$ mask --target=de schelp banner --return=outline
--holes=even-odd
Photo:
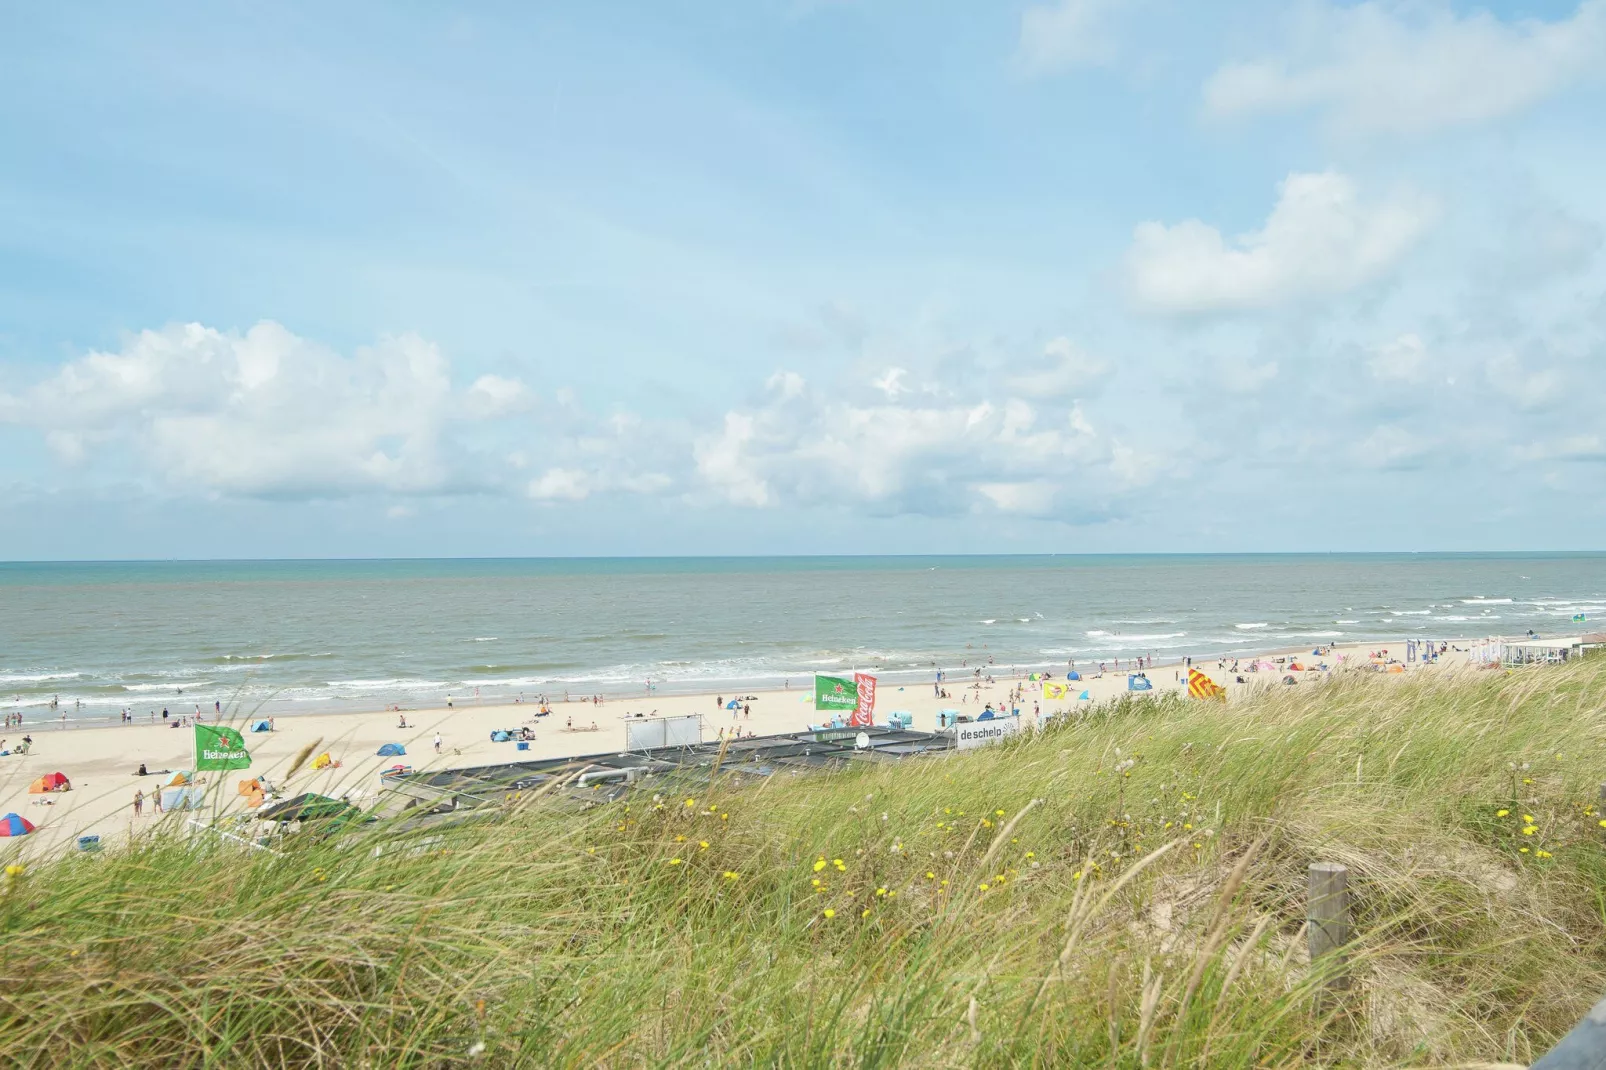
[[[849,724],[858,727],[865,727],[873,725],[873,714],[875,702],[876,678],[872,675],[856,673],[854,679],[856,689],[857,703],[854,714],[850,717]]]
[[[859,704],[857,686],[853,680],[829,676],[817,675],[815,681],[815,710],[820,711],[849,711],[856,710]]]
[[[197,770],[228,770],[249,768],[252,760],[246,748],[241,733],[233,728],[196,724],[195,729],[195,766]]]

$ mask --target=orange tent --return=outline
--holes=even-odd
[[[29,793],[36,794],[70,790],[70,783],[67,777],[58,771],[41,776],[29,786]]]
[[[262,788],[258,779],[254,778],[239,781],[237,787],[238,794],[245,796],[257,793],[262,793]]]

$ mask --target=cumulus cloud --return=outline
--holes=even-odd
[[[1316,109],[1326,112],[1335,127],[1350,134],[1411,134],[1442,127],[1470,124],[1511,115],[1576,82],[1606,70],[1606,0],[1584,0],[1570,15],[1551,21],[1534,18],[1503,20],[1482,9],[1459,15],[1448,2],[1386,3],[1370,0],[1361,4],[1311,3],[1299,8],[1281,55],[1228,64],[1215,72],[1204,87],[1205,112],[1217,118]]]
[[[455,423],[501,416],[528,403],[528,390],[516,380],[484,375],[464,392],[452,388],[450,364],[436,346],[413,334],[388,337],[346,356],[299,337],[275,322],[262,322],[242,334],[190,324],[140,332],[116,352],[94,352],[66,364],[53,376],[20,393],[0,395],[0,421],[39,427],[62,460],[80,464],[101,450],[130,453],[179,488],[197,492],[268,496],[335,496],[373,490],[407,494],[442,492],[472,479],[455,462],[447,431]]]
[[[1084,396],[1101,387],[1112,371],[1109,362],[1084,350],[1067,337],[1061,336],[1050,340],[1044,347],[1042,361],[1035,366],[1024,368],[1011,375],[1007,381],[1013,390],[1028,397],[1058,398],[1070,396]]]
[[[1366,364],[1374,377],[1382,381],[1413,383],[1420,382],[1427,377],[1431,369],[1429,355],[1422,339],[1415,332],[1408,332],[1374,348]]]
[[[1334,172],[1295,173],[1280,184],[1278,200],[1263,228],[1228,240],[1214,227],[1195,219],[1169,226],[1156,221],[1139,224],[1126,259],[1127,281],[1136,303],[1145,310],[1162,314],[1186,314],[1266,308],[1293,299],[1339,294],[1378,278],[1394,268],[1435,220],[1435,205],[1421,197],[1403,194],[1375,203],[1363,202],[1351,178]]]
[[[1098,432],[1080,406],[1014,396],[991,398],[968,386],[845,398],[835,390],[815,388],[795,372],[773,375],[765,396],[751,409],[727,412],[719,430],[693,443],[697,474],[705,485],[733,504],[753,507],[839,505],[877,513],[949,514],[977,510],[1060,517],[1106,515],[1108,504],[1154,480],[1165,468],[1158,456],[1136,457],[1110,435]],[[1048,348],[1080,374],[1088,360],[1066,341]],[[1060,366],[1054,386],[1057,395],[1072,377]]]
[[[1027,73],[1044,74],[1080,67],[1105,65],[1113,61],[1116,49],[1112,28],[1113,17],[1122,6],[1119,0],[1060,0],[1052,4],[1030,6],[1022,13],[1017,54],[1018,61]]]

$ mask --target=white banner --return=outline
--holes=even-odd
[[[1021,729],[1021,718],[1013,716],[988,720],[956,724],[957,747],[961,750],[971,749],[1002,741],[1018,734]]]

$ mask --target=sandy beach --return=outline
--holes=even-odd
[[[700,714],[705,742],[733,733],[766,735],[804,730],[830,716],[813,710],[812,690],[794,689],[744,692],[746,712],[725,709],[730,694],[647,695],[591,701],[555,699],[549,715],[538,717],[535,703],[469,705],[404,711],[338,712],[275,716],[273,732],[249,732],[249,723],[224,716],[221,721],[241,727],[253,760],[249,770],[199,774],[207,793],[201,812],[154,814],[150,795],[177,772],[191,770],[193,730],[146,722],[85,726],[49,718],[6,730],[9,747],[27,733],[34,740],[29,754],[0,757],[0,813],[16,811],[37,826],[37,833],[11,842],[10,850],[34,856],[67,847],[81,834],[99,835],[104,843],[171,823],[200,820],[244,808],[236,786],[241,779],[266,776],[283,798],[306,791],[370,801],[379,791],[379,772],[401,762],[419,770],[623,751],[627,717]],[[949,697],[939,697],[931,684],[883,683],[877,698],[877,722],[893,711],[909,711],[916,729],[935,730],[940,709],[953,708],[967,714],[1006,704],[1013,687],[1025,687],[1021,708],[1027,722],[1127,693],[1128,662],[1073,684],[1072,697],[1087,691],[1088,701],[1044,702],[1038,685],[1021,676],[951,676],[943,683]],[[1312,660],[1309,648],[1260,656],[1307,665],[1365,662],[1370,652],[1386,646],[1392,656],[1404,655],[1401,642],[1332,648],[1332,656]],[[1232,692],[1281,684],[1282,672],[1244,673],[1246,684],[1236,684],[1229,670],[1213,660],[1195,664]],[[1185,667],[1164,665],[1147,670],[1156,695],[1183,687]],[[30,795],[28,786],[42,774],[65,773],[73,787],[69,792]],[[306,762],[291,776],[286,776],[296,756],[311,747],[313,755],[327,751],[339,766],[313,771]],[[527,751],[518,751],[514,742],[492,742],[492,731],[528,726],[535,732]],[[405,758],[377,756],[385,742],[405,745]],[[1453,651],[1429,671],[1465,664],[1465,655]],[[141,789],[145,794],[144,812],[136,817],[132,800]],[[134,775],[142,762],[151,775]]]

